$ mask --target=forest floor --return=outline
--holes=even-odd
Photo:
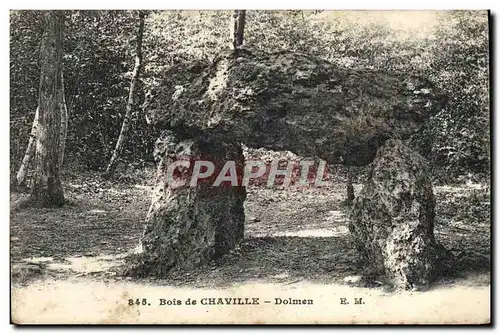
[[[376,287],[353,286],[359,271],[349,242],[347,209],[344,205],[345,183],[334,179],[328,187],[302,189],[249,187],[245,206],[246,214],[245,237],[239,248],[216,263],[191,271],[174,272],[167,278],[132,279],[119,276],[115,269],[138,243],[150,201],[151,183],[137,184],[129,180],[107,181],[91,174],[67,177],[64,183],[68,205],[58,209],[23,208],[20,204],[27,195],[22,193],[11,193],[10,235],[13,320],[17,322],[68,323],[138,323],[169,322],[182,323],[190,321],[189,312],[197,312],[196,320],[200,323],[235,322],[310,322],[312,317],[318,322],[443,322],[487,322],[489,318],[490,274],[490,185],[473,183],[450,186],[436,186],[436,238],[457,256],[458,260],[453,277],[440,278],[427,292],[392,292],[383,285]],[[184,306],[169,310],[168,317],[160,307],[146,313],[126,304],[129,298],[168,299],[183,299],[201,294],[207,296],[257,296],[272,298],[283,296],[315,298],[315,307],[291,314],[264,308],[251,312],[231,311],[236,318],[228,319],[228,312],[209,311],[199,307],[186,310]],[[342,309],[338,298],[360,296],[376,307],[369,310],[351,307],[347,315]],[[333,313],[329,315],[317,308],[322,303],[329,304]],[[413,312],[402,313],[403,304],[412,304]]]

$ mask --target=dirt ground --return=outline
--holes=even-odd
[[[231,312],[230,322],[270,322],[291,323],[314,321],[320,323],[427,322],[488,322],[490,285],[490,212],[489,187],[483,184],[465,183],[459,186],[435,186],[437,203],[436,238],[457,256],[458,262],[453,276],[439,279],[427,292],[393,292],[383,285],[367,287],[356,286],[356,278],[360,271],[348,235],[346,209],[344,205],[345,184],[336,180],[325,188],[283,189],[249,188],[246,204],[246,224],[245,237],[239,248],[216,263],[192,271],[174,272],[167,278],[130,279],[119,276],[116,271],[126,255],[138,244],[149,205],[151,185],[122,181],[105,181],[89,175],[66,180],[65,187],[69,205],[59,209],[21,208],[26,194],[11,193],[11,264],[13,321],[25,323],[111,323],[115,322],[138,323],[186,323],[189,319],[183,305],[158,318],[159,308],[145,312],[126,304],[129,298],[182,298],[201,295],[236,296],[255,294],[272,299],[281,295],[314,296],[315,306],[298,312],[288,308],[260,309],[249,313],[237,308],[222,312],[215,307],[210,310],[198,307],[189,309],[199,313],[198,323],[224,322]],[[377,307],[368,309],[340,308],[339,299],[344,297],[361,296]],[[411,303],[415,309],[408,314],[401,314],[401,304]],[[324,302],[332,312],[329,316],[317,307]]]

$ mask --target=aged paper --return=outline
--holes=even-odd
[[[10,208],[11,322],[16,325],[43,324],[485,324],[491,323],[491,238],[489,102],[489,13],[485,11],[252,11],[151,11],[32,11],[10,11],[11,93],[11,185]]]

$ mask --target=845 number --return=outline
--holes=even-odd
[[[141,298],[137,298],[135,299],[128,299],[128,305],[131,306],[136,305],[140,306],[141,305],[145,306],[146,305],[150,305],[147,301],[147,299],[145,298],[139,299]]]

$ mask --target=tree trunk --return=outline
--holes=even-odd
[[[28,171],[29,165],[35,151],[35,142],[37,134],[37,130],[39,118],[39,107],[36,110],[34,119],[28,143],[25,154],[21,163],[20,167],[16,176],[17,184],[19,186],[24,186],[26,181],[26,176]]]
[[[41,75],[40,80],[38,103],[39,109],[34,166],[35,166],[31,199],[35,205],[43,207],[60,206],[64,204],[64,195],[59,175],[61,155],[60,149],[65,138],[61,138],[61,124],[62,120],[61,109],[64,99],[64,94],[62,78],[62,58],[63,50],[62,43],[64,23],[64,11],[47,11],[44,17],[45,29],[42,39],[40,54]]]
[[[142,43],[144,27],[144,23],[145,13],[141,11],[139,13],[139,27],[137,35],[137,42],[135,62],[130,86],[127,106],[120,133],[112,156],[106,170],[105,175],[111,176],[114,172],[119,159],[123,150],[124,145],[128,136],[130,125],[131,112],[133,107],[136,87],[142,65]]]
[[[244,36],[244,31],[245,21],[246,11],[244,10],[235,10],[233,16],[233,22],[234,20],[233,27],[233,48],[236,49],[240,48],[243,44]]]
[[[353,176],[352,167],[348,166],[347,169],[347,186],[346,184],[347,195],[346,204],[350,206],[354,200],[355,199],[353,183]]]
[[[354,187],[352,183],[352,167],[348,166],[347,169],[347,183],[346,187],[347,193],[347,197],[346,201],[347,205],[351,205],[354,200]]]
[[[39,109],[37,107],[26,151],[17,174],[16,177],[17,185],[21,187],[26,185],[26,178],[29,168],[30,162],[32,158],[35,151],[35,142],[37,135],[37,130],[39,118]],[[63,101],[60,106],[61,117],[60,142],[60,146],[59,151],[60,155],[59,162],[59,166],[62,167],[64,157],[65,145],[67,133],[68,117],[67,107],[63,93]],[[63,92],[64,90],[64,84],[63,86]]]

